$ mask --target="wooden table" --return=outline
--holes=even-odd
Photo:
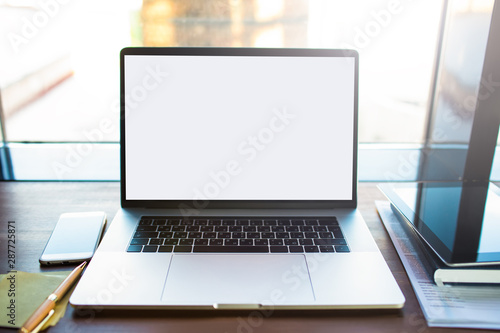
[[[399,333],[422,332],[475,332],[471,330],[428,328],[404,269],[394,248],[376,212],[374,201],[385,199],[374,183],[360,183],[359,188],[359,208],[367,223],[382,253],[406,297],[406,304],[402,310],[309,311],[276,311],[263,315],[259,312],[227,311],[223,312],[201,311],[143,310],[104,311],[76,310],[69,306],[63,319],[48,332],[188,332],[192,331],[205,332],[251,333],[260,332],[391,332]],[[119,207],[119,183],[115,182],[0,182],[0,259],[0,273],[6,273],[9,269],[7,265],[7,221],[15,221],[16,231],[16,262],[15,269],[30,272],[42,272],[62,269],[39,267],[38,259],[49,236],[60,214],[64,212],[98,210],[106,212],[110,221]]]

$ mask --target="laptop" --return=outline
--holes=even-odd
[[[121,206],[70,300],[72,306],[106,308],[238,309],[321,309],[402,308],[405,299],[357,208],[357,185],[358,54],[354,51],[322,49],[195,48],[126,48],[121,51]]]

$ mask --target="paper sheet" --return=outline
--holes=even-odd
[[[51,294],[64,279],[68,276],[71,271],[65,271],[45,273],[29,273],[18,271],[0,275],[0,307],[4,313],[0,317],[0,327],[19,328],[45,299]],[[56,306],[54,315],[51,318],[45,325],[43,329],[49,326],[54,326],[64,315],[69,299],[70,291],[60,300]]]
[[[403,226],[390,208],[390,203],[385,201],[376,201],[376,207],[405,268],[418,299],[423,312],[429,326],[491,329],[500,329],[500,286],[448,286],[438,287],[428,273],[422,266],[419,257],[420,248],[414,242],[413,235],[407,233],[407,228]]]

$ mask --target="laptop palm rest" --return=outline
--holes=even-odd
[[[162,296],[162,302],[171,305],[206,305],[222,309],[229,309],[233,306],[240,308],[244,305],[249,308],[269,305],[304,304],[304,302],[314,302],[314,294],[306,262],[304,255],[216,254],[209,254],[189,255],[175,254],[172,259]]]

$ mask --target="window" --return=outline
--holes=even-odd
[[[443,3],[435,0],[358,0],[354,1],[300,0],[113,0],[106,1],[84,0],[0,0],[0,30],[2,34],[0,53],[0,89],[3,107],[2,117],[6,141],[10,143],[13,159],[24,161],[35,156],[46,160],[46,167],[36,171],[15,163],[16,177],[31,179],[84,179],[88,168],[98,168],[99,160],[111,154],[115,160],[118,155],[117,143],[119,139],[119,50],[127,46],[207,46],[327,48],[354,48],[360,52],[359,139],[361,143],[391,143],[420,145],[424,142],[434,64],[439,34]],[[493,1],[463,0],[456,2],[465,6],[482,6],[490,11]],[[97,177],[102,180],[119,178],[116,161],[107,165],[114,170]],[[56,172],[58,163],[64,166],[77,165],[71,172]],[[44,152],[39,151],[42,143]]]

